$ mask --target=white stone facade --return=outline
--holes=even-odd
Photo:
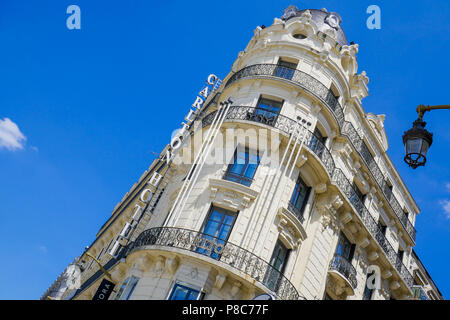
[[[128,299],[169,299],[177,283],[198,293],[197,299],[251,299],[260,293],[269,293],[279,299],[408,299],[413,295],[412,250],[415,244],[414,222],[419,209],[386,153],[388,144],[383,125],[385,116],[366,113],[360,101],[368,95],[368,77],[364,71],[359,73],[356,57],[359,45],[343,43],[341,27],[326,23],[332,14],[318,10],[298,10],[292,7],[282,19],[276,18],[270,27],[257,27],[247,47],[241,52],[218,90],[208,96],[192,137],[169,166],[165,160],[166,148],[115,208],[111,217],[101,229],[89,250],[108,270],[117,286],[110,299],[118,298],[121,284],[132,275],[139,279],[131,291]],[[225,178],[235,150],[220,143],[224,137],[236,139],[240,145],[260,154],[260,161],[249,186]],[[220,114],[219,109],[226,111],[222,124],[216,129],[218,136],[206,154],[211,161],[213,150],[221,150],[224,155],[222,162],[207,161],[203,166],[199,163],[187,177],[192,164],[179,164],[193,148],[196,136],[206,134],[214,125],[214,115]],[[103,277],[96,263],[82,255],[79,260],[83,264],[82,287],[75,293],[67,291],[65,296],[72,294],[74,299],[92,299]],[[233,214],[234,221],[225,241],[203,235],[212,206]],[[290,205],[299,174],[308,188],[299,216]],[[380,287],[369,291],[365,285],[369,266],[375,266],[379,272]],[[145,209],[126,237],[118,236],[135,214],[136,204]],[[277,112],[259,111],[261,98],[282,103]],[[147,206],[140,196],[145,188],[150,188],[153,195]],[[115,259],[108,254],[117,239],[121,246]],[[157,186],[149,186],[148,182],[157,171],[162,177]],[[287,252],[278,268],[273,251]],[[252,131],[259,137],[257,141],[242,139]],[[267,117],[256,117],[257,111]],[[304,128],[297,133],[296,126]]]

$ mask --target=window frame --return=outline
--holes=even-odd
[[[196,289],[186,284],[176,281],[173,286],[167,298],[167,300],[173,301],[175,300],[186,301],[190,301],[203,300],[204,294],[201,289]],[[178,287],[180,287],[188,290],[188,294],[190,294],[190,292],[197,292],[197,294],[196,299],[171,299],[174,295],[175,292]]]
[[[248,187],[250,187],[255,177],[261,160],[261,156],[259,150],[256,151],[257,162],[256,167],[254,171],[252,176],[246,176],[245,174],[250,165],[254,165],[250,163],[250,155],[255,156],[255,154],[250,152],[250,148],[246,146],[244,149],[245,158],[246,162],[245,161],[244,166],[241,170],[239,174],[231,171],[238,160],[238,152],[242,152],[242,147],[238,147],[235,149],[232,160],[229,164],[223,178],[225,180],[238,183]]]
[[[271,257],[269,261],[270,269],[267,269],[263,282],[265,286],[266,286],[271,290],[275,292],[278,291],[281,279],[284,277],[284,273],[289,260],[292,249],[290,249],[279,239],[277,239]],[[278,247],[283,247],[286,251],[284,259],[280,270],[275,267],[274,262],[274,256],[276,252]],[[272,270],[276,270],[275,275],[271,272]]]
[[[130,275],[132,276],[127,277],[122,283],[117,293],[114,298],[114,300],[129,300],[133,293],[140,279],[140,278],[134,275]]]
[[[204,236],[212,237],[215,241],[218,240],[223,241],[223,243],[227,243],[238,217],[239,211],[236,212],[216,206],[212,203],[209,209],[208,213],[203,222],[200,233]],[[215,231],[215,235],[211,235],[204,232],[210,220],[212,214],[214,210],[216,210],[224,215],[221,219],[219,227]],[[220,239],[217,235],[223,225],[223,223],[225,216],[234,216],[234,218],[227,235],[225,239]],[[208,255],[201,251],[206,249],[200,248],[202,247],[197,247],[196,252],[220,261],[221,254],[217,254],[212,248],[211,251]]]
[[[306,184],[306,183],[302,177],[300,172],[295,183],[293,192],[292,192],[288,205],[289,210],[293,212],[296,217],[301,221],[305,220],[304,219],[304,212],[310,196],[312,188]],[[294,203],[293,199],[300,182],[302,183],[306,190],[305,193],[301,208],[296,207],[296,205],[300,196],[300,192],[297,193],[297,196]]]

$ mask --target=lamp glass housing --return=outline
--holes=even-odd
[[[432,141],[432,134],[425,129],[425,125],[426,123],[418,119],[413,124],[413,128],[404,133],[403,137],[403,141],[405,146],[405,156],[404,161],[410,166],[415,169],[419,166],[423,166],[426,162],[426,158],[428,150],[431,145]]]

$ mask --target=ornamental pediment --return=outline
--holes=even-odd
[[[209,181],[210,197],[213,202],[218,205],[233,210],[242,210],[250,206],[258,195],[260,193],[250,188],[238,183],[221,179],[214,179],[210,178]]]

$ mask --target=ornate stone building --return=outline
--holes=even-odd
[[[364,112],[361,100],[367,96],[369,79],[364,71],[359,72],[357,61],[358,45],[346,41],[339,14],[325,10],[300,10],[291,6],[268,27],[257,27],[245,50],[240,52],[229,73],[221,82],[211,75],[207,84],[214,86],[200,93],[180,132],[186,134],[169,144],[119,203],[90,246],[76,261],[81,268],[81,288],[73,290],[55,284],[42,297],[92,299],[105,275],[87,253],[97,258],[107,271],[115,287],[109,299],[249,299],[266,292],[276,299],[410,299],[417,296],[418,285],[428,289],[427,297],[439,300],[442,296],[413,251],[416,235],[414,224],[420,210],[387,154],[388,144],[383,124],[385,116]],[[195,143],[199,135],[203,142]]]

